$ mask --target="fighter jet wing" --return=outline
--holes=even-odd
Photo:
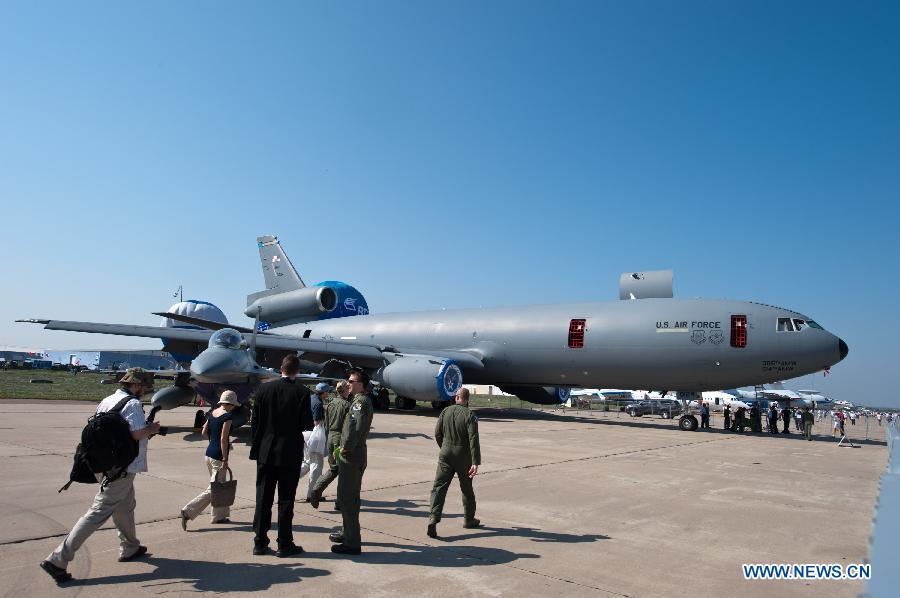
[[[257,334],[256,347],[310,353],[338,358],[347,358],[385,360],[385,354],[421,353],[421,351],[406,351],[397,347],[383,347],[352,342],[315,339],[306,339],[270,333],[264,334]],[[154,338],[201,343],[207,342],[214,331],[177,328],[38,319],[23,319],[16,322],[44,324],[46,329],[150,338]],[[448,351],[428,351],[429,355],[456,361],[461,367],[479,369],[484,368],[481,356],[475,352],[447,350]],[[252,333],[245,333],[241,335],[249,345],[252,338]]]
[[[182,322],[188,324],[211,330],[218,330],[224,328],[230,328],[243,333],[252,333],[253,329],[229,324],[225,324],[204,319],[167,312],[153,312],[153,315],[159,316]],[[265,332],[261,332],[258,334],[265,334]]]

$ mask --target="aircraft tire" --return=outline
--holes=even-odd
[[[416,406],[416,402],[412,399],[404,397],[397,396],[395,400],[395,407],[399,410],[414,410]]]
[[[388,390],[382,387],[373,399],[373,407],[378,410],[384,411],[388,410],[390,406],[390,402]]]
[[[698,421],[694,416],[690,415],[685,415],[680,418],[679,422],[679,426],[681,430],[686,431],[693,431],[697,430],[698,426]]]
[[[636,411],[632,409],[633,410],[629,410],[629,415],[632,417],[636,417]]]
[[[206,420],[206,413],[203,409],[198,409],[195,414],[193,426],[194,430],[198,430],[202,428],[204,423]]]

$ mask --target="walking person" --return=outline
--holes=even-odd
[[[347,399],[350,392],[350,386],[347,381],[342,380],[337,383],[336,388],[337,395],[327,404],[325,413],[327,438],[326,447],[329,469],[319,479],[315,484],[309,501],[312,506],[317,509],[322,498],[324,491],[328,486],[339,474],[339,457],[335,455],[335,449],[339,447],[345,417],[349,410],[350,404]],[[340,505],[336,503],[336,508],[340,511]]]
[[[292,353],[282,359],[280,380],[263,384],[257,394],[253,407],[251,432],[252,440],[250,459],[257,461],[256,502],[253,525],[255,533],[253,551],[254,556],[268,553],[268,533],[271,527],[272,508],[277,487],[278,499],[278,519],[277,556],[286,557],[302,553],[302,547],[294,544],[292,527],[294,503],[299,480],[303,449],[303,431],[313,429],[309,389],[296,381],[300,365],[298,356]]]
[[[701,423],[701,428],[710,429],[709,421],[710,415],[710,411],[708,403],[702,402],[700,407]]]
[[[350,391],[354,396],[343,425],[340,442],[340,474],[338,478],[337,500],[340,506],[343,522],[342,530],[328,536],[334,544],[331,549],[334,553],[340,554],[357,555],[361,554],[361,539],[359,519],[361,483],[367,464],[367,450],[366,441],[371,425],[374,413],[370,398],[365,392],[370,379],[364,371],[353,371],[349,377]]]
[[[215,409],[211,411],[202,428],[201,435],[209,440],[208,446],[205,453],[205,459],[210,478],[210,483],[227,481],[227,474],[230,450],[230,444],[229,440],[232,423],[233,411],[240,407],[236,392],[227,390],[222,393]],[[187,531],[187,523],[200,515],[211,504],[211,485],[184,506],[180,513],[182,529]],[[229,523],[230,507],[212,507],[211,523],[216,524]]]
[[[120,387],[115,393],[103,399],[97,408],[96,413],[117,412],[127,422],[131,437],[137,444],[137,456],[124,471],[109,472],[97,475],[98,482],[102,482],[90,508],[79,520],[55,550],[39,566],[59,584],[69,581],[73,578],[66,569],[83,543],[111,517],[116,528],[120,543],[118,561],[123,562],[132,561],[146,554],[148,549],[141,544],[137,536],[134,518],[136,503],[134,487],[135,476],[148,470],[147,453],[148,439],[160,431],[159,422],[147,422],[139,399],[152,389],[154,375],[139,368],[130,368],[119,381]]]
[[[736,432],[743,433],[745,426],[745,420],[746,408],[743,406],[741,406],[736,410],[734,423],[733,428]]]
[[[812,413],[809,408],[804,407],[801,414],[801,418],[803,425],[803,432],[804,436],[808,441],[812,441],[812,430],[814,422],[814,417]]]
[[[754,402],[751,406],[749,414],[750,416],[751,430],[754,432],[762,432],[761,415],[761,411],[759,407],[758,403]]]
[[[778,434],[777,426],[778,420],[778,415],[776,405],[773,403],[771,403],[767,415],[768,430],[770,434]]]
[[[469,391],[463,387],[458,390],[455,396],[455,404],[442,410],[435,427],[435,440],[440,448],[437,469],[430,499],[431,513],[426,535],[433,538],[437,537],[437,524],[441,519],[447,491],[454,476],[458,477],[463,499],[465,517],[463,528],[476,528],[481,526],[481,521],[475,518],[476,502],[472,481],[476,474],[481,461],[480,446],[477,417],[468,409]]]
[[[325,414],[324,403],[328,393],[335,389],[326,383],[322,382],[317,385],[311,397],[311,411],[314,425],[313,430],[304,432],[304,456],[300,474],[301,478],[308,473],[307,491],[305,501],[310,503],[314,487],[321,475],[324,458],[326,435],[324,426]]]

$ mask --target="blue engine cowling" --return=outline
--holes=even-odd
[[[459,366],[451,360],[442,360],[430,356],[414,355],[404,355],[388,365],[376,371],[372,377],[376,381],[393,390],[399,396],[422,401],[452,401],[456,393],[463,386],[463,374]]]

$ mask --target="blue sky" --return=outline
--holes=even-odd
[[[889,2],[562,2],[422,2],[312,3],[157,2],[5,3],[0,14],[0,193],[4,256],[0,344],[61,348],[155,347],[155,341],[47,332],[11,320],[32,317],[154,324],[180,283],[188,296],[214,302],[240,323],[246,294],[263,287],[254,245],[257,234],[277,234],[307,282],[341,279],[362,290],[373,312],[614,299],[621,271],[674,268],[676,295],[758,300],[803,311],[849,342],[850,356],[829,375],[796,382],[844,399],[900,406],[893,379],[899,270],[894,236],[900,175],[900,4]]]

